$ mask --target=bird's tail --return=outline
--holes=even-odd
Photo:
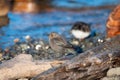
[[[68,48],[65,48],[66,55],[73,54],[71,55],[76,55],[77,53],[74,48],[70,48],[72,47]]]

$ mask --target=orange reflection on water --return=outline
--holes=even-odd
[[[35,0],[25,0],[27,1],[23,0],[24,1],[18,0],[14,0],[13,8],[12,11],[15,12],[22,13],[20,12],[29,13],[37,13],[43,11],[50,11],[51,10],[50,3],[49,2],[51,1],[47,0],[41,0],[43,1]],[[49,4],[48,5],[48,3],[49,3]]]

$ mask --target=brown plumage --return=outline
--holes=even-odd
[[[51,34],[50,32],[49,39],[49,44],[52,49],[57,52],[62,53],[73,53],[74,55],[75,52],[72,46],[73,45],[68,44],[66,40],[64,39],[66,38],[64,38],[60,35],[54,32],[52,32]]]

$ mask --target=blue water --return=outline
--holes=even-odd
[[[108,16],[111,11],[112,10],[106,9],[102,9],[104,10],[97,10],[81,11],[73,12],[75,11],[65,11],[55,10],[50,12],[46,12],[37,14],[16,14],[11,12],[10,11],[8,15],[10,19],[10,21],[9,25],[5,26],[1,28],[0,29],[0,48],[5,48],[14,44],[13,40],[16,38],[18,38],[22,41],[26,40],[23,38],[27,35],[30,35],[32,38],[37,39],[39,38],[40,39],[48,40],[48,34],[51,32],[57,32],[62,35],[66,37],[66,38],[70,38],[71,36],[70,32],[69,32],[72,26],[72,24],[76,22],[77,21],[81,21],[92,24],[91,26],[92,30],[94,30],[101,33],[105,32],[105,24]],[[104,5],[108,4],[106,5],[118,4],[120,1],[118,0],[109,0],[109,3],[108,0],[59,0],[55,0],[51,3],[58,7],[70,7],[68,8],[74,7],[78,8],[82,6],[86,7],[87,6],[99,6],[103,4]],[[82,5],[79,5],[80,4]]]
[[[97,7],[102,5],[106,6],[104,5],[115,5],[120,3],[120,0],[53,0],[53,3],[52,4],[58,7],[64,7],[71,8],[75,8],[88,7],[94,7],[92,6]]]

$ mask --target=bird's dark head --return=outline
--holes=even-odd
[[[81,30],[85,31],[89,29],[90,27],[90,25],[86,23],[82,22],[77,22],[73,25],[71,30]]]

